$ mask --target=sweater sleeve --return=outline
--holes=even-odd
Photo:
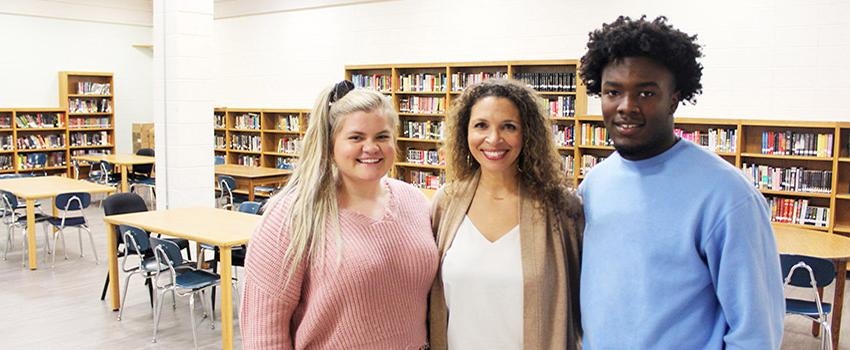
[[[779,258],[775,240],[769,220],[768,211],[763,199],[752,196],[730,209],[706,236],[704,248],[705,257],[727,325],[726,333],[723,338],[727,349],[780,349],[785,307],[783,286]]]
[[[250,242],[245,264],[246,275],[240,311],[240,325],[244,349],[292,349],[294,345],[294,337],[295,331],[292,327],[292,315],[299,302],[306,264],[302,262],[289,277],[290,264],[284,261],[284,256],[290,241],[287,219],[290,209],[280,200],[272,207],[256,230]]]

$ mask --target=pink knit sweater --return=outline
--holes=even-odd
[[[321,262],[301,263],[286,284],[289,266],[283,259],[289,242],[288,219],[292,198],[283,198],[274,203],[251,239],[245,264],[246,274],[240,317],[240,324],[244,349],[418,349],[426,343],[426,309],[428,292],[436,273],[438,256],[430,227],[429,205],[423,194],[412,186],[394,179],[384,179],[391,195],[383,218],[378,221],[344,208],[339,215],[342,248],[341,261],[337,264],[334,234],[326,235],[327,248]]]

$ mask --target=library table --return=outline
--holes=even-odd
[[[215,175],[228,175],[234,177],[237,183],[237,189],[243,185],[248,187],[247,191],[239,190],[232,191],[235,193],[247,193],[249,201],[254,201],[255,197],[255,186],[273,184],[281,184],[293,172],[290,170],[262,167],[255,167],[231,164],[220,164],[215,166]]]
[[[143,156],[131,154],[96,155],[90,155],[72,156],[73,159],[91,162],[96,162],[105,161],[120,167],[121,175],[121,192],[128,192],[128,172],[130,166],[134,165],[155,164],[155,157],[149,156]]]
[[[221,311],[222,349],[232,349],[233,331],[232,294],[232,261],[231,248],[247,243],[254,229],[260,221],[262,216],[214,208],[177,208],[144,212],[106,216],[104,220],[106,224],[109,274],[111,302],[113,311],[118,311],[120,307],[118,269],[116,235],[108,233],[114,232],[114,226],[121,224],[134,226],[148,231],[216,246],[220,247],[221,270],[220,268]]]
[[[52,198],[60,194],[71,192],[102,193],[109,193],[115,191],[115,188],[86,181],[56,176],[38,176],[34,177],[28,177],[4,179],[0,179],[0,190],[9,192],[26,201],[27,229],[27,242],[29,265],[31,270],[37,269],[35,222],[35,201],[39,199]],[[58,211],[53,200],[53,215],[57,217]]]
[[[846,276],[847,264],[850,259],[850,238],[826,232],[797,227],[778,224],[773,224],[774,233],[776,238],[778,249],[781,254],[789,254],[809,256],[832,260],[836,267],[836,274],[831,323],[833,349],[838,349]],[[816,322],[813,326],[813,334],[817,336],[818,327]]]

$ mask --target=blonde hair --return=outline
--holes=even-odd
[[[393,133],[393,145],[397,133],[398,117],[388,97],[372,90],[360,89],[349,90],[354,87],[350,82],[345,81],[335,86],[324,89],[317,99],[310,116],[303,142],[303,150],[298,163],[287,184],[278,196],[282,198],[288,195],[295,194],[288,214],[290,243],[283,258],[285,262],[291,261],[289,276],[307,255],[310,259],[321,259],[328,222],[335,233],[337,252],[341,252],[341,239],[338,226],[337,177],[332,157],[334,138],[348,115],[357,112],[376,112],[386,117]]]

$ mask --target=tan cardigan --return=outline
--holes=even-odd
[[[523,279],[523,339],[524,349],[581,349],[581,330],[579,300],[579,282],[581,237],[584,226],[584,220],[580,205],[572,209],[579,214],[574,217],[556,217],[553,211],[541,208],[540,204],[520,189],[520,238]],[[442,188],[433,198],[432,211],[432,228],[436,236],[441,263],[460,225],[470,206],[478,185],[480,174],[464,181],[456,181]],[[448,314],[445,301],[440,267],[432,288],[429,303],[429,339],[431,348],[438,350],[447,349],[447,336]]]

